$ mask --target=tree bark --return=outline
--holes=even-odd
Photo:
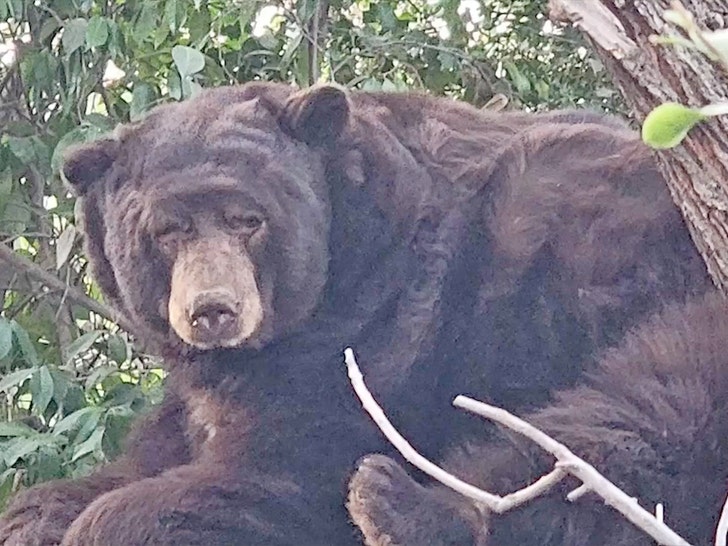
[[[556,21],[569,23],[580,29],[591,43],[637,120],[641,122],[653,108],[670,100],[692,107],[701,107],[711,103],[728,101],[728,78],[721,67],[713,63],[699,51],[680,46],[660,45],[650,42],[649,37],[656,34],[681,35],[680,30],[663,20],[663,12],[671,6],[669,0],[549,0],[550,17]],[[716,284],[728,295],[728,117],[722,116],[699,124],[677,148],[656,153],[657,162],[675,200],[684,215],[695,243],[703,257]],[[682,4],[692,14],[701,29],[714,30],[728,27],[728,0],[683,0]]]

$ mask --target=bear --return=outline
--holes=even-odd
[[[480,421],[448,410],[451,397],[464,391],[513,409],[540,407],[555,388],[572,385],[592,364],[597,352],[620,341],[626,330],[666,304],[704,293],[711,284],[706,269],[646,147],[619,121],[593,112],[565,111],[541,114],[484,112],[454,100],[423,95],[356,92],[326,84],[299,91],[285,84],[255,83],[207,90],[186,101],[157,107],[143,119],[68,153],[62,174],[79,198],[87,254],[100,290],[148,346],[162,354],[168,374],[164,402],[136,426],[121,457],[82,479],[51,482],[18,493],[0,519],[0,543],[7,545],[254,544],[307,546],[362,544],[345,506],[349,478],[362,455],[392,450],[362,410],[348,383],[341,353],[349,345],[357,352],[371,389],[412,441],[437,459],[450,447],[482,433]]]
[[[727,494],[728,470],[728,354],[724,349],[728,330],[728,303],[722,293],[713,292],[687,303],[671,305],[629,333],[618,347],[608,349],[582,385],[556,393],[553,403],[527,415],[525,419],[570,448],[653,514],[659,502],[664,506],[664,522],[690,544],[702,546],[714,545],[717,523]],[[571,477],[546,494],[504,514],[476,519],[474,503],[442,486],[423,487],[410,478],[399,464],[381,454],[363,459],[351,481],[349,505],[353,518],[364,530],[367,545],[450,544],[488,546],[650,546],[656,542],[591,492],[571,503],[565,497],[580,484]],[[509,434],[509,439],[470,442],[446,455],[444,466],[456,475],[490,491],[505,495],[527,485],[553,468],[553,458],[524,438]]]

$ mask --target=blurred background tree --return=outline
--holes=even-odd
[[[544,16],[546,1],[452,0],[105,0],[0,0],[0,298],[0,510],[13,490],[50,478],[80,475],[116,453],[133,417],[161,399],[164,377],[155,358],[146,355],[119,326],[113,311],[107,308],[89,275],[74,217],[74,203],[57,174],[63,151],[71,144],[95,139],[120,123],[141,118],[154,104],[193,96],[200,88],[257,79],[282,81],[304,86],[322,80],[367,90],[419,90],[456,97],[487,108],[545,109],[578,105],[618,112],[622,107],[601,66],[575,31],[552,25]]]

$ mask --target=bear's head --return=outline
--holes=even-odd
[[[347,127],[350,101],[342,90],[327,85],[298,93],[286,86],[260,84],[208,90],[190,101],[158,107],[141,122],[122,127],[114,137],[96,141],[73,150],[66,158],[62,173],[80,199],[87,249],[96,279],[107,299],[129,318],[140,334],[165,345],[183,344],[203,350],[226,347],[260,347],[294,328],[312,314],[320,299],[327,278],[328,242],[331,214],[325,168],[326,151]]]

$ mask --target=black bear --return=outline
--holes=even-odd
[[[414,442],[435,458],[468,435],[482,433],[478,421],[448,410],[452,395],[465,391],[511,408],[533,407],[546,401],[552,388],[574,383],[598,350],[619,340],[625,330],[668,302],[704,292],[709,285],[705,268],[646,148],[618,122],[593,113],[491,114],[454,101],[413,94],[350,93],[328,85],[299,92],[285,85],[255,83],[207,91],[190,101],[158,107],[142,121],[73,151],[62,170],[81,200],[87,251],[103,294],[164,357],[169,374],[164,404],[137,427],[123,457],[82,480],[48,483],[19,494],[0,520],[0,539],[5,544],[123,545],[206,544],[340,545],[361,543],[345,509],[347,481],[361,455],[389,449],[352,394],[342,363],[342,349],[350,344],[358,352],[371,388]]]

